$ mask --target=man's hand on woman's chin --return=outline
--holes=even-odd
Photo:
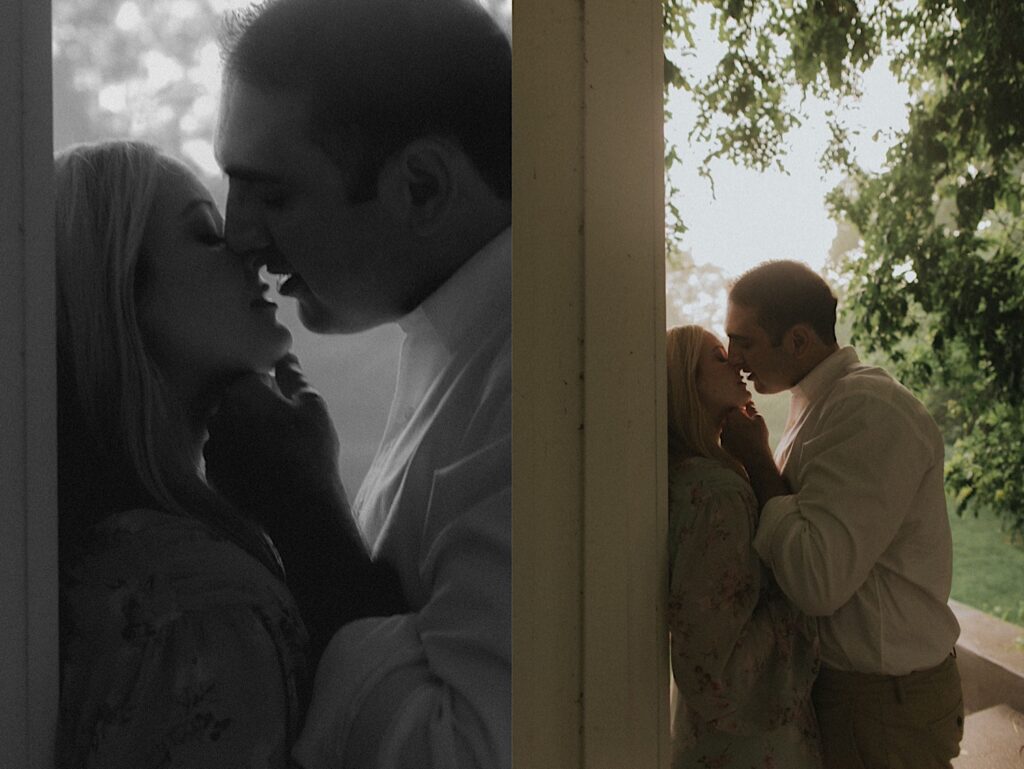
[[[338,472],[339,441],[323,399],[306,381],[294,355],[290,354],[277,363],[275,382],[270,386],[259,374],[251,373],[238,378],[228,386],[218,408],[208,423],[209,438],[204,448],[207,478],[211,485],[236,505],[258,518],[295,513],[305,507],[301,502],[312,497],[340,497],[343,501],[345,496]],[[278,520],[259,520],[271,532],[283,522]]]
[[[768,440],[768,432],[766,422],[756,411],[754,405],[751,401],[743,407],[732,410],[726,417],[721,438],[721,445],[739,460],[746,470],[760,508],[771,498],[790,493],[788,484],[776,468]]]
[[[762,416],[758,414],[753,403],[749,401],[744,407],[732,409],[726,416],[721,436],[721,445],[748,469],[751,465],[771,458],[767,426]]]

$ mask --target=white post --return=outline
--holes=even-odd
[[[50,3],[33,0],[0,0],[0,199],[0,270],[5,288],[0,303],[0,538],[0,745],[0,767],[52,768],[58,690],[56,468],[52,159]]]
[[[655,768],[668,766],[668,656],[663,610],[667,588],[664,396],[664,218],[661,5],[653,0],[568,3],[548,0],[515,0],[513,7],[514,50],[513,325],[513,766],[543,769]]]

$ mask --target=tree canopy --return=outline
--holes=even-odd
[[[886,354],[901,379],[924,397],[943,424],[952,449],[947,466],[947,482],[964,509],[996,508],[1017,533],[1024,535],[1024,226],[1021,215],[1024,175],[1024,3],[1014,0],[666,0],[666,87],[687,90],[700,110],[691,135],[714,148],[700,162],[704,174],[718,157],[761,170],[784,162],[784,137],[802,118],[792,96],[813,95],[839,103],[859,97],[860,76],[883,55],[910,94],[907,128],[894,134],[883,169],[874,173],[859,166],[850,152],[850,134],[839,109],[829,115],[830,142],[821,163],[843,171],[846,180],[827,197],[836,222],[859,233],[855,246],[842,255],[837,268],[847,282],[845,303],[858,347]],[[685,54],[693,45],[696,7],[707,6],[724,51],[712,76],[698,80],[687,72]],[[667,163],[679,162],[679,150],[671,150]]]
[[[225,13],[247,4],[242,0],[53,0],[54,99],[54,145],[59,149],[73,143],[119,137],[145,140],[190,163],[219,201],[226,195],[226,181],[214,164],[212,143],[219,97],[220,59],[217,38]],[[511,0],[478,0],[511,35]]]

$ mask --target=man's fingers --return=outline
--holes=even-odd
[[[305,410],[312,409],[316,412],[328,413],[327,407],[319,393],[306,379],[296,356],[290,353],[278,361],[275,369],[277,385],[282,395],[294,404],[301,407]]]
[[[731,408],[726,416],[726,424],[736,425],[741,423],[741,420],[748,419],[750,418],[744,408]]]
[[[292,400],[301,394],[312,389],[306,379],[296,356],[289,352],[277,362],[275,369],[276,382],[280,391],[285,398]]]
[[[252,413],[262,413],[272,408],[281,401],[281,397],[263,379],[260,374],[250,373],[239,377],[231,382],[225,390],[216,414],[214,418],[234,417]]]

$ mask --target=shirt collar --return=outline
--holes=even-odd
[[[468,260],[446,281],[415,309],[397,321],[408,336],[432,331],[450,352],[466,336],[489,326],[488,319],[500,316],[503,309],[506,315],[511,302],[511,226],[486,244]]]
[[[831,390],[836,381],[848,372],[851,368],[859,363],[858,355],[852,346],[845,346],[829,355],[792,388],[793,400],[809,404],[813,402],[827,392]]]

